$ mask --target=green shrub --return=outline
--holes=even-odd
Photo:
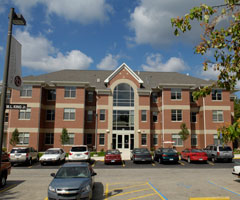
[[[238,148],[239,149],[234,149],[234,153],[239,154],[240,154],[240,149]]]

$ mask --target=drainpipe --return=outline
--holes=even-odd
[[[164,147],[164,92],[162,88],[162,147]]]
[[[38,130],[37,145],[37,151],[39,151],[39,141],[41,129],[41,114],[42,100],[42,86],[41,84],[40,95],[40,99],[39,114],[38,126]]]
[[[205,115],[206,117],[205,112],[205,97],[203,97],[203,113],[204,127],[204,146],[206,149],[206,120]]]

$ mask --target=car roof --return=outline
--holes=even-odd
[[[74,145],[71,147],[89,147],[86,145]]]
[[[46,149],[49,150],[60,150],[62,148],[48,148],[50,149]]]
[[[67,162],[69,163],[65,163],[62,167],[88,167],[89,165],[89,163],[85,162],[73,162],[75,163],[71,162]]]
[[[11,148],[14,149],[26,149],[31,147],[13,147],[15,148]]]

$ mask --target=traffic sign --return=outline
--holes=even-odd
[[[25,110],[27,109],[27,104],[6,104],[6,109],[12,109]]]

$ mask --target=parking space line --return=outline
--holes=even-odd
[[[220,188],[230,192],[238,196],[240,196],[240,193],[235,192],[227,188],[216,184],[216,183],[209,181],[207,182],[218,187],[220,187]]]
[[[161,191],[159,191],[149,182],[147,183],[152,190],[154,190],[157,195],[163,200],[168,200],[164,195],[159,192]]]
[[[95,159],[94,162],[92,166],[93,167],[94,167],[97,161]]]
[[[147,197],[151,196],[156,195],[156,193],[153,193],[149,194],[141,196],[136,197],[129,199],[126,200],[133,200]]]
[[[126,192],[120,194],[112,195],[111,197],[123,196],[124,195],[138,192],[142,191],[151,190],[151,188],[146,188],[148,189],[143,189],[137,190]]]
[[[183,166],[186,165],[182,162],[179,161],[177,162]]]
[[[108,199],[108,184],[106,184],[105,199],[106,200]]]
[[[138,185],[133,185],[126,187],[116,188],[112,190],[109,190],[109,192],[111,192],[115,190],[126,189],[140,186],[147,185],[146,183]]]
[[[125,167],[125,162],[126,161],[122,160],[122,166]]]
[[[155,164],[156,163],[152,162],[152,166],[155,166]]]
[[[8,190],[9,190],[17,185],[18,184],[14,184],[2,190],[0,190],[0,193],[2,193]]]
[[[27,168],[32,168],[32,166],[30,166]]]
[[[48,197],[47,197],[43,200],[48,200]]]

